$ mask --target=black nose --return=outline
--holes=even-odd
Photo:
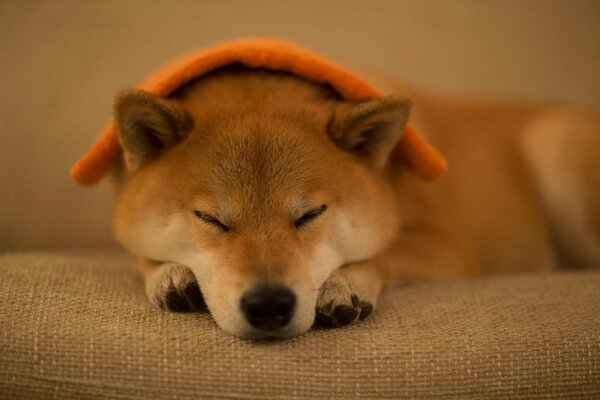
[[[285,326],[290,320],[293,315],[296,300],[296,296],[287,288],[283,286],[274,286],[261,284],[254,287],[249,290],[242,296],[241,303],[241,308],[246,318],[251,325],[261,330],[272,331]]]

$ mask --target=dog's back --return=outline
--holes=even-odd
[[[433,218],[449,221],[447,229],[477,258],[482,272],[519,272],[551,269],[558,266],[600,266],[600,155],[600,118],[593,113],[580,110],[519,103],[457,100],[424,95],[389,81],[378,79],[384,92],[410,91],[415,104],[411,118],[448,159],[450,168],[446,176],[430,185],[417,182],[409,191],[422,190],[442,215]],[[431,209],[423,209],[425,219]]]

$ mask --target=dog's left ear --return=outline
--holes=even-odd
[[[380,169],[385,166],[392,151],[398,143],[405,129],[412,103],[410,99],[405,97],[392,95],[356,104],[343,104],[336,112],[333,124],[330,124],[330,135],[335,144],[343,150],[355,153],[375,168]]]

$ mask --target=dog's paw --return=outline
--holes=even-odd
[[[347,325],[359,320],[364,320],[372,313],[378,294],[369,293],[369,290],[365,290],[363,283],[353,279],[352,271],[340,270],[334,272],[320,288],[316,308],[316,313],[315,326],[338,327]]]
[[[188,311],[195,311],[207,308],[205,303],[195,276],[190,269],[182,265],[176,264],[163,264],[156,272],[152,280],[147,288],[147,293],[149,298],[152,303],[163,309],[177,312]]]

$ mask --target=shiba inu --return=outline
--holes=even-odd
[[[178,87],[167,96],[157,96],[140,89],[127,89],[116,96],[113,119],[122,156],[111,168],[118,188],[113,221],[117,240],[138,257],[149,300],[161,308],[174,311],[194,311],[206,305],[220,328],[242,338],[290,337],[306,333],[315,322],[337,327],[363,320],[372,313],[382,290],[395,286],[500,273],[552,270],[562,263],[592,266],[600,264],[600,133],[600,118],[588,112],[520,105],[440,99],[382,78],[372,79],[386,95],[363,101],[345,99],[332,87],[287,72],[235,64],[215,69]],[[433,182],[423,181],[403,158],[391,156],[402,139],[409,119],[449,161],[449,172]]]

